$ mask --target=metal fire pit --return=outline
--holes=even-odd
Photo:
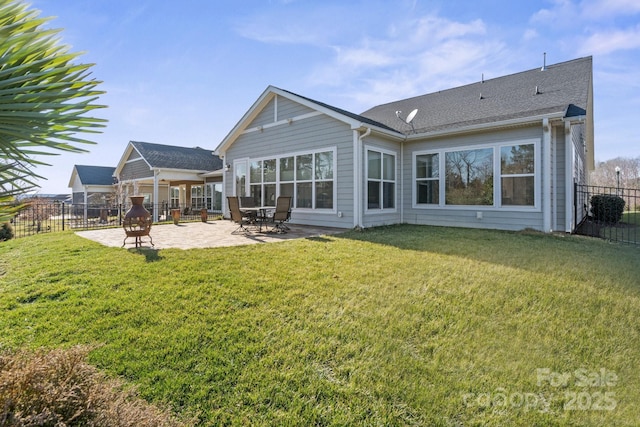
[[[127,238],[131,237],[135,237],[135,247],[139,249],[142,245],[142,237],[147,236],[149,237],[151,246],[154,246],[150,233],[152,222],[151,214],[143,206],[144,196],[131,196],[132,207],[126,212],[123,222],[123,226],[126,236],[121,247],[125,246]]]

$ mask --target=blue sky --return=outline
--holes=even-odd
[[[593,55],[594,71],[596,160],[640,156],[640,0],[565,0],[533,1],[491,0],[449,1],[246,0],[242,2],[222,0],[32,0],[30,4],[44,15],[56,17],[47,26],[62,29],[61,42],[85,53],[79,59],[85,63],[94,63],[93,77],[104,82],[100,88],[108,92],[99,101],[109,107],[97,113],[110,121],[102,134],[93,137],[97,145],[87,146],[89,154],[63,154],[45,159],[53,166],[38,168],[38,173],[49,179],[41,182],[41,193],[69,193],[68,182],[74,164],[116,166],[129,140],[214,149],[269,84],[357,113],[379,104],[479,81],[542,66],[544,51],[550,64]]]

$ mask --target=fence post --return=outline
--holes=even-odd
[[[65,203],[63,202],[61,203],[62,213],[61,217],[62,225],[62,231],[66,230],[65,229]]]

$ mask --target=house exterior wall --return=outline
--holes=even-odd
[[[259,114],[246,128],[249,130],[240,135],[225,153],[225,163],[234,165],[234,161],[241,159],[262,160],[325,150],[334,150],[334,209],[308,209],[292,208],[291,222],[322,226],[349,228],[353,227],[353,167],[354,163],[353,152],[353,133],[349,126],[328,116],[319,114],[304,118],[298,118],[303,114],[307,114],[311,111],[306,107],[292,102],[280,102],[279,111],[281,107],[285,109],[287,118],[294,119],[290,124],[286,122],[274,125],[275,119],[273,111]],[[226,196],[235,195],[234,184],[234,171],[232,165],[232,171],[226,172],[225,191]],[[265,128],[261,131],[254,128],[259,124]],[[270,116],[271,122],[265,119]]]
[[[120,173],[119,179],[124,181],[128,180],[153,177],[153,172],[145,161],[141,159],[133,161],[128,161],[123,167]]]
[[[408,141],[404,143],[403,158],[404,171],[402,188],[404,203],[403,221],[412,224],[515,230],[529,228],[543,230],[543,198],[548,195],[550,188],[544,188],[543,171],[543,156],[548,155],[543,148],[542,136],[543,134],[541,125],[506,130],[471,134],[462,136],[446,137],[424,141]],[[511,144],[509,143],[535,143],[535,205],[531,207],[507,206],[501,207],[495,198],[500,196],[498,191],[494,190],[494,206],[477,205],[469,206],[452,206],[444,204],[432,205],[416,204],[415,167],[415,155],[422,153],[437,153],[441,155],[449,151],[492,147],[498,151],[493,164],[500,161],[498,146]],[[494,174],[493,180],[495,188],[500,178]],[[444,180],[444,171],[440,170],[440,179]]]
[[[286,98],[280,96],[276,96],[275,101],[277,104],[277,120],[285,120],[299,116],[303,114],[314,113],[312,112],[316,111]]]

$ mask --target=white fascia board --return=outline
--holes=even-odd
[[[223,176],[224,172],[224,169],[220,169],[218,170],[212,171],[200,174],[201,177],[204,178],[214,177]]]
[[[69,188],[73,188],[77,174],[77,170],[75,165],[74,165],[70,179],[68,185]]]

